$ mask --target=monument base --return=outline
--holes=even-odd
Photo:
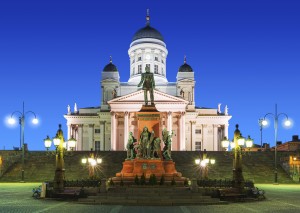
[[[141,159],[137,158],[132,160],[125,160],[123,163],[123,167],[121,172],[117,173],[115,177],[111,179],[117,184],[122,180],[124,184],[130,185],[135,183],[134,181],[137,175],[139,179],[144,174],[147,183],[150,177],[153,173],[156,177],[158,183],[163,175],[164,177],[165,183],[170,185],[173,179],[177,185],[183,185],[186,178],[182,177],[182,174],[176,170],[175,166],[175,162],[171,160],[151,159]]]

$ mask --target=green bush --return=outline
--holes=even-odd
[[[122,180],[121,178],[120,185],[120,186],[124,186],[123,178]]]
[[[110,187],[111,186],[114,186],[114,183],[112,177],[109,182]]]
[[[172,187],[173,186],[177,185],[176,184],[174,176],[171,182]]]
[[[140,179],[140,183],[141,185],[145,185],[146,183],[146,181],[145,174],[143,173]]]
[[[151,174],[149,180],[149,185],[156,185],[157,184],[157,180],[155,174]]]
[[[135,184],[137,185],[141,184],[140,183],[138,176],[139,175],[136,175],[134,181]]]

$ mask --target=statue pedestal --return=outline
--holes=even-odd
[[[175,163],[171,160],[151,159],[134,159],[132,160],[125,160],[123,163],[123,167],[121,171],[122,172],[117,173],[115,178],[114,176],[113,181],[117,183],[121,181],[121,179],[122,179],[124,183],[131,184],[133,184],[135,179],[136,175],[140,178],[143,174],[145,175],[146,179],[149,179],[151,174],[154,174],[159,182],[161,176],[164,176],[166,183],[171,183],[173,177],[177,185],[183,185],[185,179],[179,171],[178,173],[175,167]]]

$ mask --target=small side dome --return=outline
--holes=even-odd
[[[186,57],[184,57],[184,64],[180,66],[179,70],[177,71],[180,72],[193,72],[193,70],[191,66],[186,63]]]
[[[103,70],[105,72],[118,72],[118,70],[116,66],[112,63],[112,57],[110,57],[110,63],[105,66]]]

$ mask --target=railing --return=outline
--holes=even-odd
[[[220,180],[215,179],[213,180],[211,179],[207,180],[201,179],[196,181],[199,187],[217,188],[230,188],[234,186],[234,182],[235,181],[226,179],[224,180],[220,179]],[[251,181],[245,181],[245,187],[249,188],[253,188],[254,187],[254,183]]]
[[[64,181],[64,187],[99,187],[101,184],[101,180],[73,180],[69,181]],[[47,183],[47,187],[53,187],[53,181],[48,181]]]

